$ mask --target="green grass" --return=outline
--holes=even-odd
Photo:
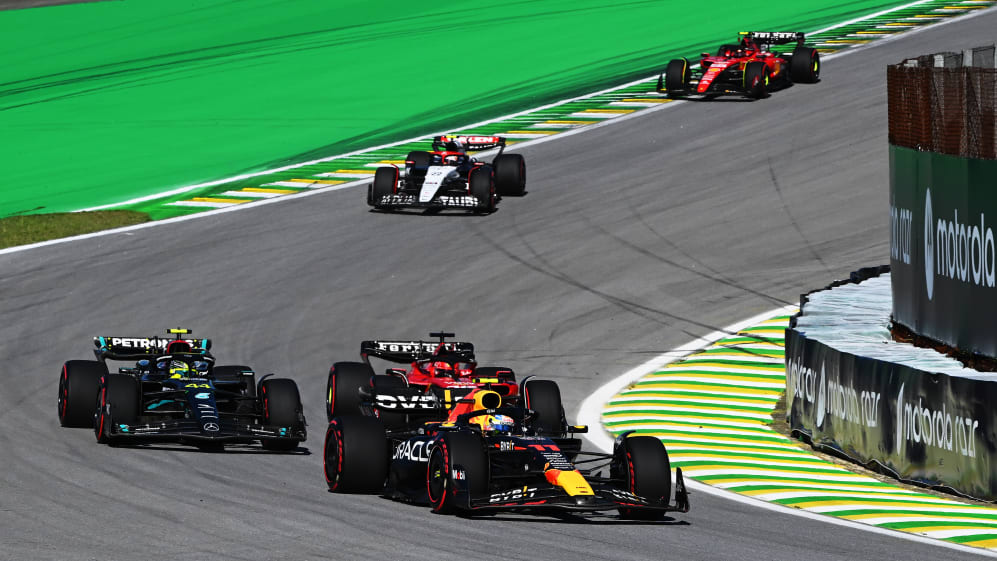
[[[117,210],[111,211],[68,213],[58,213],[10,217],[0,219],[0,248],[17,246],[131,225],[149,221],[149,216],[143,213],[132,211]]]

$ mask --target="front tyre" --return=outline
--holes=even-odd
[[[485,213],[492,213],[495,209],[495,187],[491,170],[484,167],[479,167],[471,170],[468,181],[470,195],[474,197],[478,200],[478,206],[477,211]]]
[[[105,364],[99,361],[83,360],[71,360],[64,363],[60,377],[58,392],[58,414],[61,426],[68,427],[93,428],[95,405],[100,388],[101,378],[108,374]]]
[[[665,71],[664,85],[667,93],[671,96],[680,94],[688,89],[689,75],[689,63],[686,58],[671,60],[668,64]]]
[[[427,491],[432,511],[441,514],[449,514],[467,505],[460,505],[457,495],[458,487],[465,485],[470,497],[475,498],[483,496],[487,493],[489,478],[489,465],[480,435],[466,433],[454,432],[444,434],[437,442],[431,453],[427,470]]]
[[[743,79],[743,86],[745,91],[748,96],[754,99],[760,99],[767,96],[770,77],[770,73],[765,63],[756,61],[748,63],[745,69]]]
[[[295,382],[290,379],[266,379],[260,385],[260,398],[263,414],[262,423],[267,426],[297,428],[303,428],[303,414],[299,391]],[[263,439],[260,444],[265,450],[280,451],[292,450],[298,447],[299,441],[287,439]]]
[[[377,168],[371,188],[368,203],[376,208],[382,208],[381,200],[385,197],[396,193],[399,177],[399,171],[397,167],[381,167]]]
[[[124,374],[107,374],[101,378],[99,391],[97,395],[97,411],[94,421],[94,431],[97,442],[109,444],[113,442],[113,438],[110,434],[113,424],[135,424],[138,418],[140,406],[140,390],[138,381],[132,376]]]
[[[671,495],[671,479],[670,464],[666,449],[659,439],[651,436],[630,436],[624,440],[615,452],[613,478],[622,480],[623,489],[658,504],[667,505]],[[664,511],[660,511],[620,508],[619,513],[623,519],[655,520],[664,517]]]
[[[558,437],[563,436],[566,431],[566,422],[558,384],[551,380],[527,380],[524,386],[525,403],[527,408],[532,410],[536,413],[531,422],[531,426],[535,433],[545,436]]]
[[[350,416],[333,418],[327,428],[323,456],[325,477],[329,491],[347,493],[370,493],[380,491],[383,487],[387,476],[389,463],[389,447],[384,426],[378,419],[371,417]]]

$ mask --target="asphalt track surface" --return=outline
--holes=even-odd
[[[967,559],[968,553],[773,512],[698,492],[691,512],[657,524],[620,522],[613,516],[551,518],[507,515],[469,521],[370,496],[328,494],[322,477],[323,393],[329,363],[356,357],[361,338],[415,337],[443,328],[477,344],[481,361],[559,380],[570,417],[587,393],[646,359],[743,318],[778,307],[861,266],[880,264],[888,259],[888,179],[885,66],[910,56],[991,43],[997,12],[938,27],[825,63],[822,84],[797,86],[757,102],[678,103],[642,118],[522,149],[529,166],[528,196],[504,201],[491,217],[389,215],[367,212],[361,189],[351,189],[124,233],[0,255],[0,378],[0,559],[567,559],[698,560]],[[92,335],[149,335],[179,324],[213,340],[219,362],[242,363],[298,379],[312,435],[296,454],[267,454],[243,447],[213,454],[180,447],[116,448],[95,445],[91,431],[59,428],[55,411],[58,370],[65,359],[89,357]]]

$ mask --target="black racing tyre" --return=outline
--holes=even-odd
[[[431,452],[427,470],[427,490],[432,512],[443,514],[451,513],[461,508],[456,498],[457,482],[453,469],[458,465],[464,469],[463,477],[470,495],[473,499],[487,494],[489,482],[489,465],[486,453],[480,436],[474,434],[461,432],[444,433]]]
[[[768,91],[769,75],[769,71],[764,62],[756,61],[751,62],[746,65],[743,77],[743,85],[746,93],[750,98],[759,99],[766,97]]]
[[[243,395],[249,397],[256,398],[256,382],[254,370],[248,366],[242,365],[224,365],[214,367],[213,372],[214,379],[221,380],[232,381],[232,380],[244,382]]]
[[[479,167],[474,169],[470,172],[468,182],[470,195],[477,199],[479,205],[478,209],[482,212],[492,212],[495,208],[495,187],[492,174],[491,169],[483,167]]]
[[[667,65],[664,76],[665,76],[664,84],[666,92],[670,94],[675,93],[680,93],[687,89],[689,80],[689,63],[686,58],[671,60]]]
[[[328,421],[337,416],[360,414],[360,407],[361,400],[358,390],[361,386],[368,386],[374,373],[372,369],[368,364],[361,362],[337,362],[331,367],[328,378],[326,397],[327,405],[326,409]]]
[[[96,398],[97,408],[97,413],[94,423],[94,431],[98,443],[110,443],[113,439],[107,434],[112,423],[135,424],[139,416],[141,394],[138,380],[132,376],[125,374],[108,374],[101,377],[100,388]]]
[[[398,184],[399,174],[399,168],[393,167],[379,167],[375,172],[374,178],[371,187],[369,204],[378,207],[380,202],[383,197],[396,193]]]
[[[65,427],[74,427],[91,428],[94,424],[95,405],[100,387],[100,378],[108,373],[106,365],[100,361],[82,360],[72,360],[65,362],[60,376],[58,392],[58,414],[61,425]]]
[[[260,393],[261,409],[263,413],[262,423],[265,425],[283,427],[301,427],[302,406],[298,388],[294,380],[281,378],[272,378],[263,381],[260,385]],[[299,442],[295,440],[271,440],[265,439],[260,442],[265,450],[292,450],[297,448]]]
[[[807,47],[797,47],[793,52],[790,62],[789,75],[793,82],[804,83],[815,83],[819,80],[820,70],[820,59],[818,49]]]
[[[412,165],[416,167],[426,167],[431,164],[433,156],[430,152],[424,151],[410,151],[406,158],[406,166],[408,162],[412,162]]]
[[[323,459],[326,482],[330,491],[346,493],[369,493],[382,491],[388,473],[390,449],[384,427],[377,418],[353,415],[333,418],[328,425],[325,439]]]
[[[622,479],[623,489],[632,493],[663,505],[667,505],[671,495],[671,477],[670,464],[666,449],[658,438],[644,435],[627,437],[616,451],[617,456],[615,464],[617,471],[612,477]],[[654,511],[619,508],[621,518],[650,520],[659,519],[665,515],[664,511]]]
[[[566,431],[566,423],[559,388],[556,382],[549,380],[528,380],[525,384],[524,391],[525,407],[534,410],[535,414],[531,422],[532,429],[539,434],[556,437],[564,435]]]
[[[525,158],[519,154],[501,154],[493,161],[494,173],[494,180],[497,193],[501,196],[521,196],[525,193],[526,173]]]

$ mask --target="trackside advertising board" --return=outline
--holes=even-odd
[[[948,487],[977,498],[997,501],[997,410],[991,405],[997,402],[997,383],[925,372],[902,365],[838,351],[789,327],[786,332],[787,414],[791,429],[807,435],[815,447],[828,447],[839,450],[862,465],[878,463],[893,471],[901,479]]]
[[[891,260],[893,297],[893,320],[917,333],[969,352],[997,357],[997,335],[994,321],[997,316],[997,245],[994,230],[997,225],[997,161],[964,158],[890,145]]]

